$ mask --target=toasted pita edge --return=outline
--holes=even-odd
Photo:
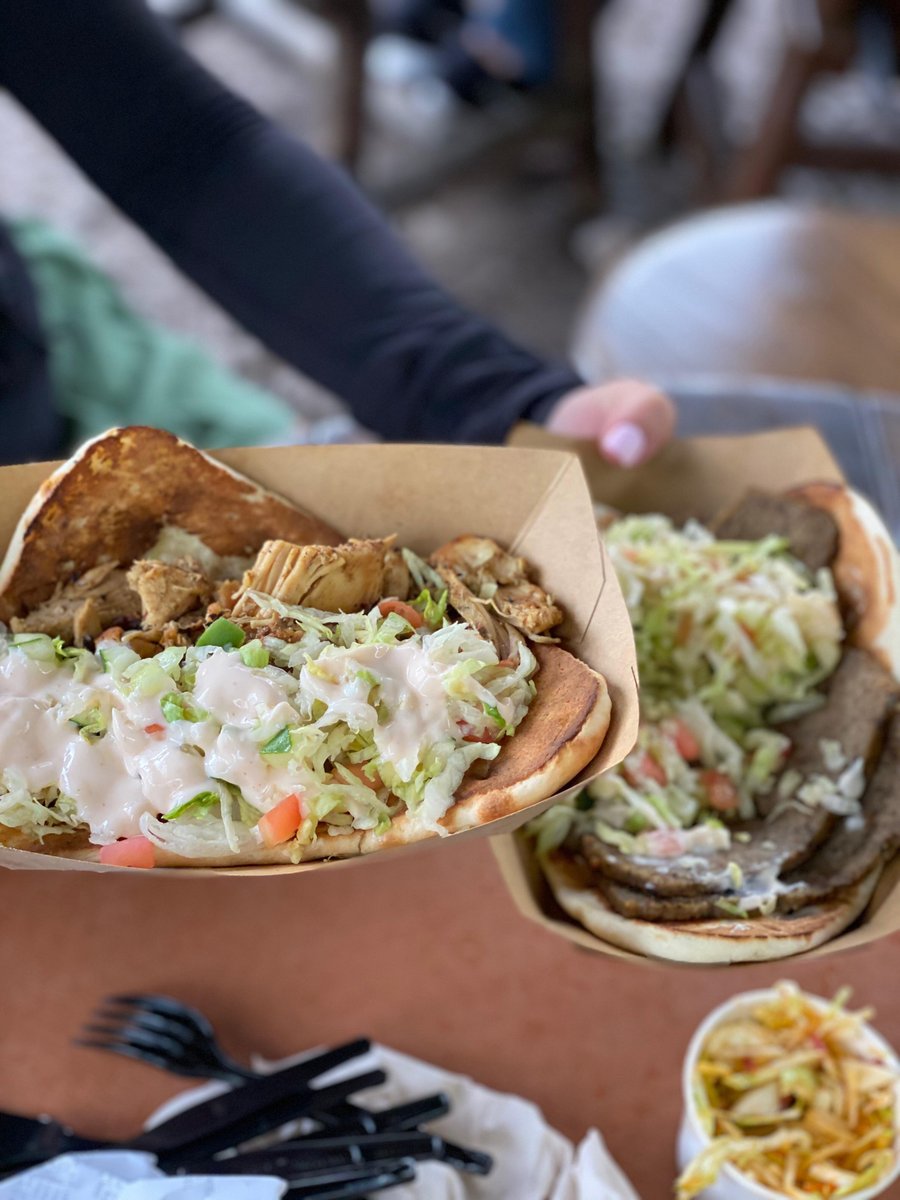
[[[188,859],[158,851],[157,865],[191,867],[268,865],[357,856],[473,830],[495,820],[517,814],[552,797],[593,760],[603,742],[610,724],[611,703],[605,678],[559,646],[546,645],[533,648],[542,667],[537,676],[537,696],[514,737],[505,741],[486,778],[466,777],[457,792],[458,798],[439,823],[444,833],[416,824],[404,814],[395,819],[390,829],[380,836],[373,831],[352,831],[347,834],[321,837],[292,859],[290,844],[213,858]]]
[[[880,865],[839,896],[791,916],[777,915],[742,920],[735,918],[685,922],[652,922],[621,916],[614,911],[598,890],[592,888],[573,863],[551,854],[542,864],[544,874],[558,904],[566,913],[602,941],[646,957],[690,965],[721,965],[773,961],[797,955],[822,945],[849,927],[866,908],[882,872]]]
[[[838,594],[846,611],[851,615],[848,642],[872,653],[896,678],[900,679],[900,555],[882,518],[868,501],[858,493],[844,485],[832,483],[810,483],[793,489],[787,494],[826,510],[837,524],[840,536],[837,554],[831,568]]]
[[[683,963],[755,962],[789,957],[827,942],[848,927],[867,906],[882,868],[876,868],[861,881],[832,900],[795,915],[778,914],[741,921],[726,919],[712,921],[650,922],[618,915],[592,886],[583,872],[580,887],[574,881],[579,877],[576,863],[567,864],[570,872],[564,880],[558,856],[554,866],[549,859],[540,864],[562,909],[602,940],[640,954]],[[842,607],[849,618],[848,643],[870,653],[900,681],[900,556],[881,517],[866,499],[842,483],[813,482],[792,488],[785,494],[827,510],[839,528],[839,546],[831,568]]]
[[[221,557],[252,555],[267,537],[279,536],[302,543],[336,544],[344,539],[330,526],[169,432],[144,426],[116,427],[90,439],[44,480],[22,514],[0,566],[0,620],[6,621],[36,607],[51,596],[57,583],[108,560],[128,565],[153,545],[164,523],[173,523],[195,535]]]

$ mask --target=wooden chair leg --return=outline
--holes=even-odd
[[[678,140],[677,134],[680,123],[680,112],[685,100],[685,90],[690,88],[690,76],[697,68],[701,68],[705,77],[709,75],[708,59],[720,32],[734,5],[734,0],[707,0],[707,5],[688,50],[683,68],[674,83],[668,99],[663,107],[656,134],[656,141],[661,150],[670,151]]]
[[[332,9],[332,16],[338,33],[340,49],[338,112],[337,158],[354,174],[357,170],[361,156],[365,123],[365,55],[371,37],[372,25],[368,0],[343,0],[342,4]]]
[[[772,95],[755,140],[737,155],[724,185],[724,198],[735,202],[759,198],[773,193],[783,168],[794,158],[798,142],[797,124],[801,106],[809,88],[822,65],[818,50],[791,45],[786,52]]]
[[[599,144],[598,121],[598,106],[600,99],[596,86],[594,52],[594,26],[599,11],[605,6],[606,0],[563,0],[558,7],[560,59],[557,65],[557,83],[554,89],[564,116],[570,140],[575,152],[580,180],[586,192],[596,200],[601,189],[603,162]]]

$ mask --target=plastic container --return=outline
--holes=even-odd
[[[712,1011],[695,1032],[687,1049],[682,1073],[683,1115],[677,1142],[677,1159],[680,1173],[699,1151],[709,1144],[710,1139],[703,1129],[693,1098],[693,1075],[701,1049],[709,1033],[724,1020],[737,1016],[775,995],[774,988],[739,994]],[[726,1165],[713,1185],[702,1192],[697,1200],[785,1200],[784,1193],[774,1191],[756,1182],[733,1166]],[[898,1081],[895,1085],[895,1122],[900,1121],[900,1061],[892,1047],[870,1026],[863,1025],[863,1040],[873,1046],[898,1073]],[[852,1200],[871,1200],[884,1195],[900,1175],[900,1124],[895,1131],[895,1165],[878,1183],[869,1188],[852,1194]],[[816,1007],[825,1008],[829,1002],[819,997],[803,993]]]

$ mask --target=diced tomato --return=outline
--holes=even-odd
[[[730,778],[721,772],[709,769],[700,772],[700,783],[706,793],[706,797],[709,807],[716,811],[725,813],[734,811],[739,805],[740,797],[734,784]]]
[[[679,755],[687,762],[694,762],[700,760],[701,750],[700,744],[695,734],[683,719],[677,717],[673,717],[666,720],[663,724],[663,730],[673,743]]]
[[[109,865],[137,868],[155,868],[155,854],[153,845],[146,837],[136,836],[123,839],[100,848],[99,853],[100,862]]]
[[[378,606],[380,614],[385,617],[392,613],[396,613],[405,619],[415,628],[421,627],[424,622],[423,615],[410,605],[395,598],[388,598],[380,602]]]
[[[684,837],[681,831],[666,828],[650,830],[643,835],[647,851],[651,856],[667,858],[680,856],[683,852],[685,847]]]
[[[471,743],[480,743],[485,744],[495,742],[498,737],[487,732],[481,734],[476,734],[473,727],[467,721],[458,721],[457,726],[458,730],[464,741]]]
[[[152,723],[144,727],[144,732],[151,735],[163,732],[165,728],[164,725],[157,723]]]
[[[662,765],[651,755],[644,750],[638,755],[634,765],[626,764],[624,768],[625,774],[632,786],[637,786],[644,781],[652,781],[664,787],[667,782],[667,775]]]
[[[258,826],[266,846],[270,848],[289,840],[297,831],[302,821],[308,814],[308,808],[303,799],[296,793],[291,793],[260,818]]]
[[[364,785],[374,790],[378,790],[383,784],[376,771],[374,778],[370,778],[365,772],[362,766],[357,764],[342,764],[345,770],[349,771],[353,775]]]

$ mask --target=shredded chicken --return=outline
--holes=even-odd
[[[352,612],[367,609],[390,593],[404,599],[410,589],[408,572],[403,576],[398,569],[397,560],[400,556],[392,549],[395,538],[354,540],[339,546],[299,546],[283,541],[266,541],[260,551],[254,565],[245,575],[234,605],[233,617],[251,617],[259,613],[260,607],[249,592],[264,593],[284,603],[335,612]],[[386,586],[386,579],[391,583],[390,592]]]
[[[206,606],[212,598],[215,586],[210,579],[191,562],[167,563],[150,560],[136,560],[127,573],[128,584],[141,596],[142,624],[145,629],[156,630],[194,610]]]
[[[10,625],[14,632],[40,632],[60,637],[67,643],[83,645],[86,639],[95,638],[106,628],[113,625],[138,623],[141,615],[141,599],[128,583],[126,572],[114,563],[103,563],[88,570],[77,580],[58,584],[52,596],[25,616],[11,618]]]
[[[507,621],[496,616],[490,611],[487,603],[475,596],[456,574],[448,567],[437,565],[435,568],[447,587],[449,605],[471,626],[483,637],[492,643],[501,659],[509,658],[519,642],[523,640],[521,634]]]
[[[446,544],[433,553],[430,561],[446,581],[450,572],[459,579],[476,599],[490,606],[508,622],[532,637],[544,634],[563,620],[563,614],[550,595],[528,578],[529,566],[525,559],[508,554],[492,539],[466,534]],[[450,595],[451,603],[460,611]]]

